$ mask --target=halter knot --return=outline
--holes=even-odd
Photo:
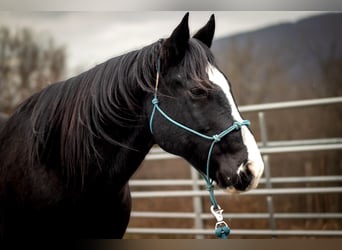
[[[232,128],[233,126],[234,130],[239,130],[242,126],[243,124],[240,122],[234,122]]]
[[[212,192],[214,189],[215,188],[213,184],[207,184],[206,186],[206,190],[210,192]]]
[[[215,142],[219,142],[221,140],[221,136],[220,136],[216,134],[214,136],[213,134],[213,139]]]
[[[158,100],[155,96],[152,100],[152,104],[154,105],[158,104],[159,101]]]
[[[229,229],[228,225],[224,224],[226,225],[222,225],[222,227],[217,227],[215,230],[215,235],[219,238],[223,239],[227,239],[227,238],[230,233],[230,227]]]
[[[250,126],[250,124],[251,124],[249,120],[244,120],[241,122],[234,122],[234,124],[235,124],[239,127],[237,128],[241,128],[243,126]]]

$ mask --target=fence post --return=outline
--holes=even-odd
[[[202,202],[202,198],[199,196],[193,196],[193,204],[195,216],[194,218],[195,228],[198,229],[203,229],[203,221],[201,217],[201,215],[203,211]],[[192,187],[194,191],[198,191],[200,190],[198,182],[199,180],[198,172],[193,168],[195,167],[190,166],[191,170],[191,174],[192,182],[193,182]],[[202,239],[205,237],[202,235],[198,234],[197,236],[196,234],[196,239]]]
[[[267,147],[268,141],[266,125],[265,116],[264,112],[258,112],[258,115],[260,127],[262,145],[263,147]],[[267,195],[266,199],[267,203],[268,213],[269,211],[269,226],[272,231],[276,231],[276,226],[274,214],[274,210],[273,199],[272,195]],[[268,189],[272,189],[271,176],[269,160],[269,156],[265,154],[263,157],[264,164],[265,166],[264,173],[266,181],[266,188]],[[274,238],[277,236],[273,235],[271,236]]]

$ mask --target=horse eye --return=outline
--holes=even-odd
[[[197,87],[195,87],[189,90],[192,96],[197,97],[205,97],[209,94],[208,93],[205,89]]]

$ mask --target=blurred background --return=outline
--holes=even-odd
[[[234,95],[246,119],[251,120],[254,133],[269,167],[259,188],[265,192],[249,195],[219,195],[219,202],[230,219],[229,223],[236,233],[231,233],[233,238],[306,237],[342,237],[342,160],[340,155],[342,140],[342,112],[341,100],[329,99],[342,96],[342,12],[270,11],[228,11],[216,12],[190,12],[190,30],[194,33],[206,23],[212,13],[216,16],[216,31],[212,49],[219,65],[231,82]],[[168,37],[185,13],[175,11],[137,12],[37,12],[1,11],[0,16],[0,113],[9,115],[21,101],[50,83],[66,79],[110,58],[147,45],[161,38]],[[125,238],[211,238],[210,230],[215,223],[208,215],[209,205],[207,197],[202,194],[192,198],[173,195],[166,197],[142,195],[146,191],[194,190],[193,182],[198,178],[186,161],[155,150],[150,157],[145,161],[132,178],[133,202],[133,215]],[[303,107],[298,102],[298,108],[260,108],[259,104],[305,100],[314,103]],[[159,228],[173,228],[181,230],[169,232]],[[198,190],[203,191],[204,185],[198,185]],[[147,228],[158,228],[148,232]]]

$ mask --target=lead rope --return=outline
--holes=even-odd
[[[215,225],[215,235],[219,238],[226,239],[230,233],[230,229],[227,223],[223,219],[223,210],[218,204],[215,197],[214,193],[214,189],[213,180],[209,178],[210,161],[214,146],[225,136],[233,131],[238,130],[243,126],[249,126],[251,121],[245,120],[241,122],[234,122],[233,125],[228,128],[220,133],[212,136],[208,136],[194,130],[174,120],[170,117],[160,108],[158,104],[159,102],[157,96],[159,80],[160,70],[160,58],[159,56],[156,65],[157,74],[156,75],[156,81],[154,93],[154,97],[152,100],[153,108],[150,119],[150,130],[153,135],[153,119],[156,111],[158,111],[162,116],[173,124],[189,132],[208,140],[211,140],[212,142],[208,152],[207,160],[206,165],[206,175],[200,173],[206,182],[206,187],[209,193],[210,197],[211,205],[210,210],[213,215],[217,221]]]

